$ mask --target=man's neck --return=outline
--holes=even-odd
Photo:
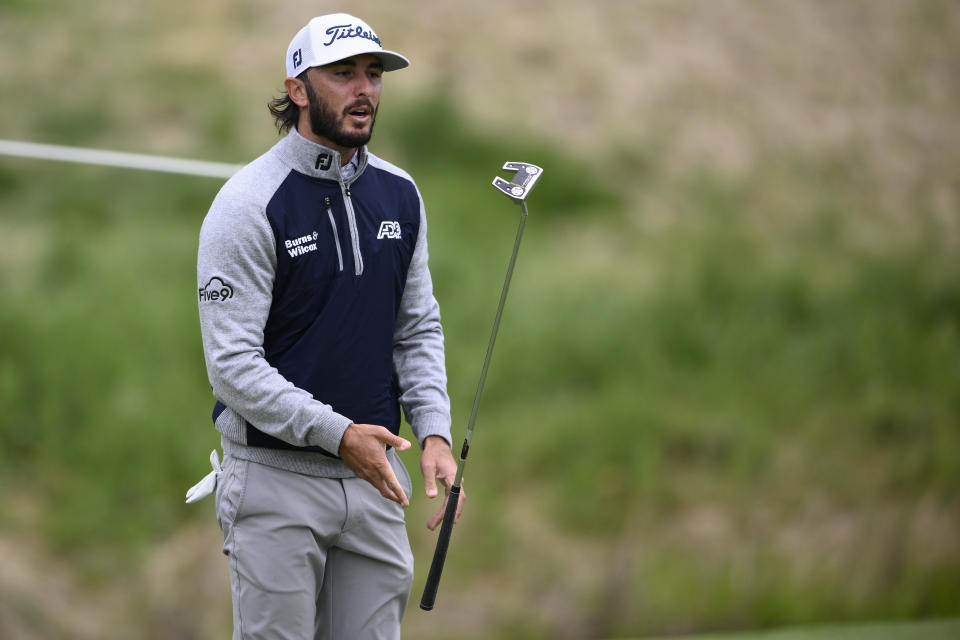
[[[339,151],[341,159],[341,168],[349,164],[357,154],[358,150],[357,148],[352,148],[346,149],[334,147]]]
[[[346,166],[354,157],[358,151],[358,147],[343,147],[335,144],[329,140],[314,133],[309,126],[303,127],[298,126],[297,130],[300,135],[306,139],[323,146],[338,152],[341,159],[341,167]]]

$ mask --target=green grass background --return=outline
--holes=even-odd
[[[455,533],[436,612],[409,611],[404,631],[420,638],[604,638],[865,621],[907,621],[960,616],[960,238],[958,10],[951,2],[758,3],[601,3],[592,9],[642,40],[603,38],[622,58],[599,49],[591,71],[569,65],[565,35],[578,5],[555,11],[523,9],[516,19],[540,25],[523,40],[540,100],[483,81],[487,66],[464,64],[464,55],[506,68],[517,49],[491,46],[489,18],[455,20],[451,9],[431,4],[447,31],[389,3],[365,2],[354,11],[423,57],[460,55],[452,69],[414,66],[381,111],[373,149],[413,173],[428,205],[432,271],[445,325],[456,450],[469,411],[519,213],[488,185],[504,160],[526,160],[543,166],[484,398],[467,475],[468,511]],[[229,633],[229,591],[210,502],[185,507],[182,492],[206,472],[206,453],[216,446],[196,315],[195,262],[198,227],[220,183],[206,179],[0,157],[0,559],[0,636],[32,638],[214,638]],[[240,162],[257,155],[274,140],[264,104],[280,83],[268,58],[308,16],[333,7],[297,5],[297,19],[279,19],[266,3],[150,6],[101,0],[82,5],[48,1],[0,3],[0,137]],[[421,525],[431,511],[414,472],[416,497],[409,513],[418,598],[435,538]],[[949,637],[955,622],[927,625],[860,629],[864,637]],[[840,628],[803,628],[796,637],[861,637]],[[745,62],[734,70],[711,66],[716,59]],[[558,104],[569,86],[584,101]],[[636,117],[619,119],[621,104],[634,104]],[[484,104],[513,104],[507,117]]]
[[[800,627],[782,630],[741,633],[709,634],[696,636],[698,640],[880,640],[909,638],[913,640],[948,640],[956,637],[960,628],[960,623],[955,620],[931,620],[931,621],[870,624],[830,625]]]

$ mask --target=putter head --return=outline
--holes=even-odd
[[[531,191],[542,174],[543,170],[539,167],[530,163],[518,162],[506,162],[502,169],[514,172],[513,177],[507,180],[499,176],[495,177],[492,183],[494,187],[516,202],[523,202]]]

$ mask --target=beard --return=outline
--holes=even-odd
[[[358,100],[344,108],[343,114],[338,115],[316,95],[309,82],[305,82],[309,105],[308,111],[311,129],[315,135],[343,148],[358,148],[368,143],[372,136],[378,109],[368,100]],[[355,130],[346,126],[344,122],[348,112],[359,106],[366,106],[370,108],[372,115],[369,129],[363,130]]]

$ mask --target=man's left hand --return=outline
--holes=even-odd
[[[430,436],[425,439],[420,463],[425,482],[425,492],[428,498],[432,499],[438,496],[437,482],[445,487],[445,495],[448,499],[456,474],[457,468],[450,446],[444,438],[437,436]],[[440,509],[427,522],[426,527],[432,531],[439,525],[443,518],[446,505],[446,498]],[[457,508],[455,521],[459,520],[466,498],[461,482],[461,490]]]

